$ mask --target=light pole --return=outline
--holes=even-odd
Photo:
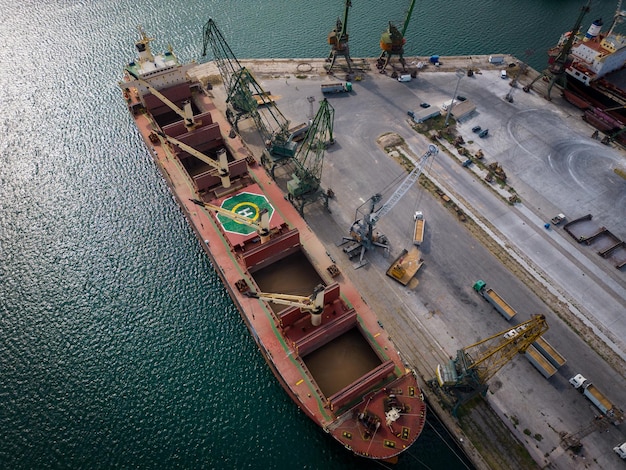
[[[461,78],[465,75],[463,71],[464,70],[457,69],[456,74],[458,78],[454,93],[452,97],[452,101],[448,107],[446,119],[444,125],[444,127],[448,127],[449,120],[451,113],[452,108],[456,98]]]

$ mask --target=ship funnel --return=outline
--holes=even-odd
[[[584,40],[587,41],[593,39],[594,39],[600,34],[603,23],[602,19],[600,18],[601,19],[596,19],[591,25],[585,35],[585,36]]]

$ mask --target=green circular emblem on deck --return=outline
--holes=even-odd
[[[260,213],[263,209],[267,209],[271,219],[274,210],[265,196],[257,194],[243,192],[223,201],[221,205],[222,208],[248,218],[254,221],[258,221],[260,217]],[[255,228],[239,222],[221,214],[216,215],[226,231],[246,235],[257,231]]]

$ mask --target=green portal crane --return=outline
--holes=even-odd
[[[348,21],[348,13],[351,6],[351,0],[346,0],[345,3],[343,21],[338,18],[336,23],[336,27],[328,34],[328,43],[331,47],[330,53],[326,61],[331,63],[326,70],[330,73],[332,71],[337,56],[340,55],[344,57],[346,61],[349,73],[352,73],[352,67],[348,42],[349,37],[347,29]]]
[[[580,27],[585,16],[590,10],[591,0],[588,0],[587,4],[583,6],[575,24],[565,42],[558,50],[556,56],[552,59],[552,63],[545,69],[528,85],[522,88],[525,92],[529,92],[537,81],[545,78],[548,82],[548,86],[545,98],[551,101],[551,90],[557,81],[561,86],[565,86],[565,71],[571,61],[570,54],[574,41],[579,33]]]
[[[240,64],[212,18],[204,26],[203,56],[205,57],[209,44],[213,53],[214,59],[222,78],[227,95],[227,107],[226,115],[234,130],[238,131],[238,123],[241,119],[252,118],[264,141],[271,160],[276,161],[286,158],[290,158],[295,155],[297,144],[290,139],[289,122],[281,112],[269,95],[254,78],[250,71]]]
[[[320,107],[311,124],[293,160],[295,167],[291,180],[287,182],[288,199],[299,211],[302,216],[305,205],[319,198],[324,199],[324,207],[329,211],[328,200],[332,194],[331,190],[323,191],[320,186],[325,149],[334,143],[333,131],[334,119],[334,109],[327,100],[323,99],[320,103]]]
[[[391,59],[394,55],[398,56],[400,62],[404,71],[406,70],[406,66],[404,58],[404,46],[406,42],[405,35],[415,4],[415,0],[411,0],[411,2],[408,10],[401,31],[390,21],[388,25],[388,28],[381,36],[380,40],[381,54],[377,62],[377,66],[382,74],[385,70]]]

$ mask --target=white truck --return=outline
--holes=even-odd
[[[623,443],[613,448],[613,449],[620,457],[622,459],[626,460],[626,442]]]
[[[413,241],[414,245],[419,246],[423,242],[424,236],[424,230],[425,222],[422,211],[416,211],[414,215],[415,224]]]
[[[570,384],[576,389],[580,391],[586,397],[615,425],[619,425],[624,420],[624,416],[622,410],[613,405],[609,399],[601,392],[588,380],[582,375],[582,374],[578,374],[569,379]]]

